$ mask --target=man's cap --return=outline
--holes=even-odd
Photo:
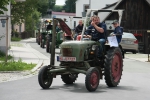
[[[118,20],[114,20],[112,24],[115,24],[120,22]]]

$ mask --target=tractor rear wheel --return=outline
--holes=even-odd
[[[105,57],[105,62],[104,66],[105,70],[104,74],[105,76],[105,80],[106,84],[110,87],[116,87],[119,83],[122,75],[123,67],[123,62],[122,53],[120,49],[121,48],[110,48],[107,52],[106,59]]]
[[[62,76],[61,74],[62,81],[67,84],[73,84],[77,78],[78,76],[78,74],[63,74]]]
[[[40,42],[40,46],[42,49],[42,42]]]
[[[38,76],[38,80],[39,84],[43,89],[47,89],[51,86],[53,79],[53,75],[50,73],[48,73],[49,67],[50,66],[43,66],[40,70]]]
[[[91,92],[96,90],[99,84],[100,76],[98,69],[96,67],[93,67],[89,68],[86,74],[85,84],[87,89],[87,90]]]
[[[42,48],[46,47],[45,46],[44,42],[42,40]]]
[[[46,42],[46,51],[48,54],[49,50],[49,42]]]
[[[38,38],[38,45],[40,45],[40,40]]]
[[[52,44],[50,41],[49,46],[49,52],[51,55],[51,50]]]

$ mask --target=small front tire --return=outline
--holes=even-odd
[[[88,91],[92,92],[96,90],[99,84],[100,76],[98,69],[96,67],[92,67],[90,68],[89,68],[86,74],[85,84]]]
[[[53,79],[53,75],[47,71],[51,68],[48,66],[43,66],[40,70],[38,76],[38,80],[39,84],[43,89],[47,89],[51,86]]]

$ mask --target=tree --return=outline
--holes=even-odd
[[[76,7],[76,1],[78,0],[66,0],[65,3],[64,7],[63,8],[66,12],[75,13],[76,9],[75,11]]]
[[[5,13],[3,12],[8,10],[6,7],[7,4],[8,6],[9,2],[15,3],[15,1],[13,0],[1,0],[0,3],[0,14],[4,14]]]
[[[56,0],[49,0],[49,9],[53,9],[54,5],[55,7],[56,1]]]
[[[53,11],[60,12],[63,10],[63,6],[57,5],[56,5],[53,7]]]

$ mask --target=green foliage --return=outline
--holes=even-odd
[[[6,63],[4,62],[0,62],[0,71],[23,71],[30,70],[36,66],[36,64],[31,64],[33,63],[28,64],[24,62],[23,63],[21,59],[20,59],[17,61],[12,60]]]
[[[0,61],[4,61],[5,59],[5,53],[1,51],[0,52]],[[12,59],[13,57],[9,55],[8,56],[8,60]]]
[[[25,29],[26,27],[25,31],[32,33],[39,27],[39,24],[41,16],[43,16],[47,14],[46,11],[47,13],[47,9],[49,9],[53,8],[53,7],[55,4],[55,0],[27,0],[24,2],[16,2],[16,3],[12,5],[12,7],[11,11],[13,16],[12,19],[12,24],[18,24],[18,25],[22,23],[25,23]]]
[[[53,9],[54,5],[55,7],[56,0],[49,0],[49,9]]]
[[[20,41],[21,39],[22,38],[16,37],[11,37],[11,41]]]
[[[27,16],[25,20],[26,20],[25,23],[26,27],[26,31],[33,31],[37,29],[36,25],[37,26],[38,25],[40,16],[41,15],[36,9],[32,14],[31,16]]]
[[[63,10],[63,6],[57,5],[55,5],[53,9],[53,11],[60,12]]]
[[[0,14],[4,14],[4,11],[7,11],[7,8],[5,6],[9,4],[9,0],[1,0],[0,5]]]
[[[14,4],[16,2],[13,0],[1,0],[0,3],[0,14],[4,14],[4,11],[8,11],[8,8],[7,10],[6,5],[8,5],[9,3],[10,2]]]
[[[76,1],[78,0],[66,0],[65,3],[64,7],[63,8],[66,12],[75,13],[76,11]]]

